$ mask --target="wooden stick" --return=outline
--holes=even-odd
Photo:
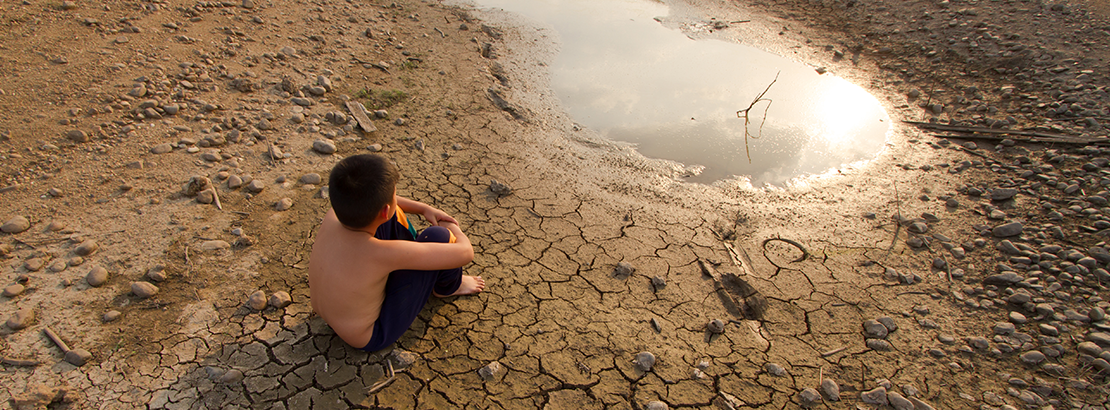
[[[218,193],[218,191],[215,186],[212,186],[211,191],[212,189],[214,199],[214,203],[216,206],[218,210],[223,210]]]
[[[61,340],[59,336],[48,327],[43,329],[43,332],[64,352],[62,353],[67,353],[71,350],[65,342]]]
[[[906,121],[902,122],[924,128],[934,129],[944,131],[971,132],[975,132],[993,134],[1007,134],[1051,138],[1076,138],[1073,135],[1044,133],[1032,131],[1018,130],[1008,130],[983,127],[973,127],[957,126],[933,123],[926,122]]]
[[[30,367],[37,366],[41,363],[35,360],[23,359],[16,359],[5,356],[0,357],[0,361],[4,364],[15,366],[21,366]]]

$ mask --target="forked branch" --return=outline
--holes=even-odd
[[[744,118],[744,129],[745,149],[748,161],[751,163],[750,150],[748,142],[749,138],[754,139],[759,139],[762,134],[762,129],[767,117],[767,112],[772,100],[764,97],[771,87],[777,80],[781,71],[776,73],[776,76],[760,94],[756,96],[747,108],[737,111],[737,118]],[[748,130],[750,122],[749,112],[761,101],[766,101],[765,111],[759,128],[759,132],[756,136],[752,136]]]

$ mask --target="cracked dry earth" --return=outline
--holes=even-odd
[[[916,130],[895,128],[892,147],[873,163],[788,189],[751,190],[736,184],[695,185],[681,182],[684,166],[641,157],[627,146],[599,139],[565,117],[544,85],[544,65],[558,48],[544,30],[512,25],[508,16],[421,1],[41,2],[0,3],[3,27],[0,127],[2,155],[3,276],[14,288],[2,300],[2,398],[15,406],[67,408],[794,408],[1106,408],[1106,381],[1097,364],[1104,344],[1107,252],[1101,250],[1103,150],[1024,144],[972,151],[956,144],[930,143]],[[328,204],[321,182],[338,158],[376,150],[396,161],[405,176],[398,192],[456,215],[475,245],[476,259],[466,272],[487,278],[488,289],[478,296],[433,300],[394,348],[369,354],[349,348],[310,310],[306,271],[314,230]],[[385,110],[366,135],[348,117],[347,99]],[[70,361],[44,333],[48,329],[92,357]],[[1022,221],[1027,231],[1004,242],[991,228]],[[879,94],[911,120],[919,115],[901,95]],[[194,176],[208,178],[213,189],[192,197],[183,188]],[[1021,193],[993,202],[990,196],[1012,186]],[[510,193],[490,189],[493,179],[512,188]],[[876,64],[864,54],[859,72]]]

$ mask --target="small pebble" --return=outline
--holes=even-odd
[[[122,314],[119,310],[111,310],[107,312],[102,316],[102,322],[107,323],[112,322],[118,319]]]
[[[494,361],[484,366],[478,370],[479,375],[483,380],[488,382],[500,377],[503,373],[503,367],[500,362]]]
[[[645,406],[645,410],[668,410],[669,406],[665,402],[659,401],[649,401]]]
[[[314,141],[312,146],[313,150],[321,154],[329,155],[334,154],[337,150],[335,143],[329,140],[325,139],[318,139]]]
[[[78,367],[82,366],[87,363],[92,356],[91,352],[87,350],[79,348],[74,348],[65,353],[65,358],[66,362]]]
[[[716,334],[720,334],[724,333],[725,329],[725,324],[722,320],[718,319],[714,319],[709,322],[707,326],[707,330],[711,333]]]
[[[23,216],[16,216],[11,218],[2,225],[0,225],[0,231],[14,234],[23,232],[29,229],[31,225],[28,219]]]
[[[293,200],[290,198],[282,198],[281,200],[277,201],[274,205],[275,210],[280,211],[286,211],[290,209],[293,205]]]
[[[290,295],[284,291],[278,291],[271,296],[269,300],[269,305],[277,309],[282,309],[292,304],[292,300]]]
[[[84,241],[77,245],[74,249],[74,254],[81,256],[89,256],[93,254],[99,250],[99,246],[95,240],[89,239]]]
[[[490,185],[490,190],[498,196],[506,196],[512,193],[512,189],[508,186],[495,180],[491,180]]]
[[[764,369],[767,373],[777,377],[783,377],[786,373],[785,369],[780,365],[776,363],[767,363],[764,365]]]
[[[138,297],[143,299],[151,297],[155,295],[159,292],[159,288],[149,282],[141,281],[131,282],[131,291]]]
[[[106,269],[100,266],[96,266],[91,269],[86,276],[86,281],[90,286],[94,287],[98,287],[102,285],[107,282],[108,278],[108,273]]]
[[[645,351],[638,353],[635,357],[634,362],[637,368],[644,372],[650,372],[656,361],[656,358],[654,354]]]
[[[21,294],[25,291],[25,286],[21,284],[13,284],[4,288],[2,292],[2,296],[11,298],[17,296]]]
[[[840,401],[840,388],[837,382],[831,379],[825,378],[821,383],[821,389],[825,396],[829,401]]]
[[[626,277],[632,274],[636,270],[630,263],[622,261],[617,264],[614,271],[614,275],[621,277]]]
[[[264,309],[267,305],[267,300],[265,292],[262,290],[258,290],[249,295],[247,302],[247,306],[252,309],[256,311],[260,311]]]
[[[873,389],[860,393],[859,398],[862,402],[869,404],[886,404],[889,402],[887,401],[886,388],[884,387],[880,386]]]
[[[798,394],[798,399],[800,403],[803,407],[810,407],[816,404],[821,401],[821,396],[816,389],[812,388],[807,388]]]
[[[28,308],[24,308],[16,311],[12,315],[6,322],[7,327],[13,330],[19,330],[27,327],[35,320],[35,314],[33,310]]]

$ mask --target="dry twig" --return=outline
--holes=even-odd
[[[767,117],[767,112],[772,101],[771,99],[765,99],[764,97],[771,87],[777,80],[781,72],[779,72],[768,86],[759,95],[755,97],[747,108],[742,110],[737,111],[737,118],[744,118],[745,134],[745,148],[748,161],[751,163],[750,150],[748,144],[749,136],[752,139],[759,139],[762,133],[762,129]],[[762,101],[767,101],[763,118],[760,125],[758,136],[751,136],[748,130],[748,126],[750,123],[749,112],[755,105]]]

